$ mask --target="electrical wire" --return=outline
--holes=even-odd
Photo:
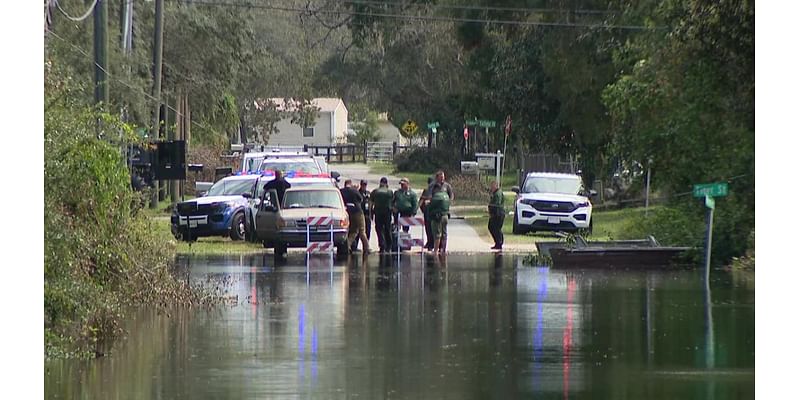
[[[184,0],[171,0],[184,4],[189,4],[197,6],[209,6],[272,10],[313,14],[317,13],[343,15],[375,17],[394,19],[417,20],[443,22],[454,22],[481,23],[503,25],[536,26],[582,28],[597,28],[631,30],[652,30],[667,29],[664,27],[654,27],[635,25],[618,25],[598,24],[527,21],[484,19],[478,18],[446,17],[423,15],[397,14],[340,10],[312,9],[240,2],[202,1],[193,1],[189,3]]]
[[[93,61],[93,64],[104,72],[108,78],[122,84],[131,89],[142,93],[148,99],[158,104],[162,104],[170,110],[176,113],[179,117],[183,118],[184,116],[180,111],[149,94],[139,87],[130,84],[118,78],[114,78],[108,71],[97,63]],[[93,59],[93,57],[87,52],[63,38],[51,30],[47,32],[57,39],[65,43],[88,58]],[[204,126],[193,120],[189,122],[202,129],[210,129],[208,126]]]
[[[576,10],[562,9],[532,8],[487,6],[477,5],[453,4],[419,3],[406,3],[365,0],[342,0],[341,3],[348,3],[356,5],[400,6],[410,7],[444,9],[461,10],[488,11],[524,12],[525,13],[562,13],[571,12],[577,14],[614,14],[618,11],[604,10],[597,10],[575,9]]]
[[[93,12],[98,0],[94,0],[92,4],[86,12],[82,16],[78,17],[73,17],[68,14],[61,6],[58,0],[53,0],[53,1],[60,12],[68,19],[75,22],[80,22],[86,19]]]

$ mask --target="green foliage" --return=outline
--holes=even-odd
[[[315,125],[316,121],[320,114],[320,108],[311,101],[314,99],[308,98],[284,98],[284,104],[291,119],[291,123],[296,124],[303,128],[311,127]]]
[[[348,123],[355,130],[355,136],[349,138],[353,143],[360,144],[367,142],[372,142],[377,141],[380,137],[380,133],[378,121],[378,113],[370,110],[364,113],[353,113],[352,116],[353,122]]]
[[[57,64],[45,74],[45,99],[44,220],[44,299],[45,351],[48,356],[86,356],[108,348],[110,341],[120,333],[123,310],[129,305],[139,304],[194,303],[202,300],[203,292],[193,290],[170,275],[169,266],[174,255],[174,243],[159,240],[148,219],[136,211],[141,199],[130,189],[130,178],[118,145],[99,138],[96,132],[99,120],[106,133],[100,137],[118,137],[117,132],[121,132],[123,138],[130,139],[132,129],[114,118],[80,105],[74,98],[69,72]]]
[[[416,172],[433,174],[440,169],[445,171],[449,176],[456,172],[460,172],[460,153],[438,148],[426,148],[418,147],[410,149],[398,154],[394,159],[394,163],[398,172]]]

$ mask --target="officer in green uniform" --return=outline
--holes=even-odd
[[[488,205],[489,216],[488,229],[495,243],[495,245],[490,249],[501,250],[504,242],[504,236],[502,232],[502,227],[505,219],[504,196],[502,190],[500,190],[496,181],[492,181],[490,188],[490,201]]]
[[[450,198],[447,192],[442,189],[441,183],[436,182],[432,188],[432,196],[428,207],[428,211],[431,222],[431,228],[434,240],[434,245],[433,252],[446,253],[448,217],[450,204]]]
[[[398,224],[398,217],[408,217],[415,216],[418,208],[417,194],[409,188],[409,182],[407,178],[402,178],[400,181],[401,188],[394,192],[394,197],[392,203],[393,211],[395,214],[395,223]],[[408,232],[410,227],[404,226],[402,231]]]
[[[370,215],[374,218],[376,234],[377,234],[380,252],[385,252],[391,250],[391,223],[393,192],[388,187],[388,181],[386,177],[382,177],[378,188],[374,189],[371,193],[369,198],[370,204]]]

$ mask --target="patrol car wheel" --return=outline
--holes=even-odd
[[[238,212],[240,213],[235,214],[232,221],[230,232],[230,238],[235,241],[240,240],[244,240],[246,235],[244,213]]]
[[[518,218],[516,210],[515,209],[514,214],[512,230],[513,234],[519,235],[527,233],[526,232],[526,231],[523,227],[519,225]]]

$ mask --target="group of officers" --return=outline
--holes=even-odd
[[[400,188],[394,191],[389,188],[387,178],[382,176],[378,188],[369,192],[367,180],[361,180],[357,189],[348,178],[341,190],[350,221],[347,239],[348,246],[351,252],[356,251],[360,239],[363,252],[368,254],[372,221],[374,221],[380,252],[387,252],[396,247],[392,233],[400,225],[405,233],[409,231],[409,227],[400,223],[400,217],[414,217],[420,209],[423,215],[427,242],[423,245],[428,251],[444,254],[447,248],[448,225],[450,205],[454,198],[453,188],[445,179],[445,173],[439,170],[433,178],[428,178],[428,184],[418,200],[415,192],[409,188],[409,181],[405,178],[400,179]],[[502,249],[503,240],[502,227],[505,215],[503,194],[496,182],[492,182],[489,206],[489,230],[495,242],[493,249]]]
[[[347,246],[350,252],[355,252],[360,239],[363,253],[370,253],[369,240],[371,235],[373,219],[380,252],[388,252],[396,247],[392,233],[394,227],[401,226],[404,232],[409,232],[409,226],[400,224],[399,217],[414,217],[420,209],[423,214],[427,242],[423,245],[428,251],[444,254],[447,248],[448,226],[450,205],[454,198],[452,186],[445,179],[445,173],[441,170],[435,173],[435,178],[428,178],[428,185],[418,200],[415,192],[409,188],[409,182],[407,178],[400,179],[400,188],[394,191],[389,188],[387,177],[381,177],[379,187],[369,192],[367,181],[362,179],[357,189],[351,179],[344,180],[344,186],[340,189],[350,221],[347,237]],[[491,249],[501,250],[504,239],[502,229],[505,216],[503,192],[498,188],[497,182],[491,182],[489,207],[489,219],[488,228],[495,242]],[[265,190],[276,189],[280,203],[286,190],[291,186],[283,177],[282,171],[276,171],[275,179],[265,184]]]
[[[453,190],[449,183],[445,182],[445,175],[443,171],[438,171],[435,180],[429,180],[429,185],[418,199],[416,193],[409,188],[408,178],[402,178],[399,183],[401,187],[394,191],[390,190],[387,177],[382,177],[379,182],[379,187],[371,191],[367,190],[367,180],[361,180],[359,189],[354,188],[351,180],[346,180],[341,190],[350,221],[348,236],[348,245],[351,251],[355,251],[360,239],[364,253],[369,252],[369,239],[371,232],[371,221],[374,221],[380,252],[389,252],[395,245],[393,235],[394,227],[401,226],[404,232],[409,232],[409,226],[403,226],[400,222],[400,217],[413,217],[422,209],[425,225],[427,242],[424,247],[430,251],[445,253],[447,243],[447,225],[450,203],[453,198]]]

